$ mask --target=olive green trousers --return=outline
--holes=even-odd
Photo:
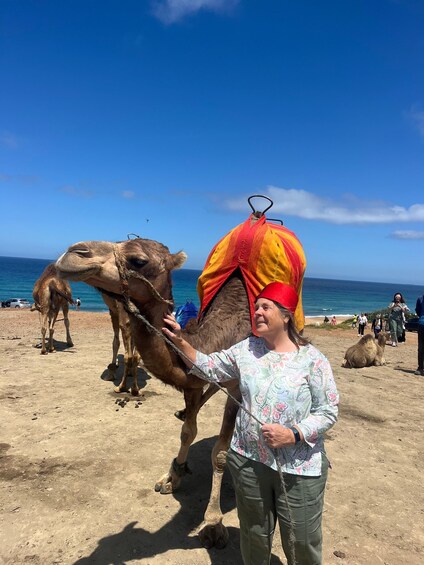
[[[282,545],[289,565],[322,565],[322,532],[321,528],[324,493],[329,464],[325,454],[323,454],[322,473],[320,477],[313,477],[284,474],[284,481],[288,499],[295,539],[294,549],[295,561],[293,561],[289,540],[290,526],[289,514],[279,473],[264,464],[248,459],[230,450],[227,457],[227,465],[231,474],[235,490],[238,515],[240,523],[240,546],[244,565],[268,565],[271,557],[272,543],[276,523],[278,519]]]

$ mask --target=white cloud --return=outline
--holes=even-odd
[[[135,192],[127,190],[122,192],[122,197],[125,199],[131,199],[135,198]]]
[[[196,13],[202,10],[207,10],[219,13],[229,12],[234,6],[238,4],[239,0],[158,0],[153,2],[153,13],[159,20],[166,24],[172,24],[179,21],[185,17]]]
[[[347,195],[339,201],[321,197],[305,190],[279,188],[274,186],[268,186],[264,194],[270,198],[273,202],[271,215],[278,214],[312,220],[318,220],[335,224],[380,224],[411,221],[424,222],[424,204],[414,204],[407,208],[382,202],[358,200],[354,197]],[[225,203],[226,207],[232,210],[238,210],[242,211],[246,209],[246,202],[245,197],[237,200],[230,200]]]
[[[19,183],[27,185],[31,185],[37,183],[40,178],[35,175],[12,175],[0,173],[0,183]]]
[[[415,129],[417,129],[421,136],[424,136],[424,111],[420,110],[417,106],[413,106],[407,114],[408,117],[412,123]]]
[[[63,185],[59,190],[59,191],[74,197],[81,198],[90,198],[95,194],[91,191],[77,188],[72,185]]]
[[[18,137],[14,134],[8,131],[3,130],[0,134],[0,144],[10,149],[14,149],[18,148],[19,144],[19,142]]]
[[[405,231],[399,230],[392,232],[391,237],[392,237],[396,239],[407,240],[424,240],[424,231],[404,230]]]

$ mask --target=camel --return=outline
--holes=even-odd
[[[383,356],[386,342],[386,337],[384,333],[380,333],[375,341],[374,335],[370,334],[364,336],[354,345],[347,349],[342,366],[346,368],[361,368],[371,366],[380,366],[385,364],[385,360]]]
[[[181,251],[172,255],[166,246],[155,241],[138,238],[116,243],[101,241],[78,242],[73,245],[57,260],[56,267],[63,277],[84,282],[115,298],[122,297],[130,314],[131,329],[135,344],[148,371],[165,383],[171,385],[184,394],[185,406],[183,422],[180,437],[180,449],[170,468],[156,483],[155,490],[167,495],[177,489],[183,476],[189,471],[187,463],[188,451],[197,434],[197,415],[204,402],[216,391],[216,387],[187,372],[185,365],[163,339],[161,332],[164,314],[173,310],[171,275],[172,270],[183,267],[187,255]],[[207,353],[227,348],[251,334],[251,314],[248,295],[243,277],[240,269],[235,269],[208,305],[195,328],[191,325],[184,333],[186,339],[195,347]],[[219,436],[212,450],[213,473],[211,495],[198,536],[205,547],[224,547],[228,540],[228,533],[222,522],[223,517],[220,505],[220,491],[227,453],[234,426],[238,405],[229,397],[226,402]],[[226,383],[227,391],[236,399],[241,399],[237,382]],[[140,314],[156,330],[152,331],[141,318]],[[259,219],[251,217],[252,224]],[[276,251],[281,255],[281,245]]]
[[[111,297],[104,293],[101,293],[104,301],[109,309],[114,335],[112,347],[112,362],[107,366],[108,373],[107,380],[114,381],[118,365],[118,353],[120,344],[119,333],[121,332],[124,349],[124,371],[122,379],[119,385],[113,388],[116,393],[129,392],[134,396],[139,396],[139,389],[137,375],[138,364],[140,360],[140,356],[135,346],[134,340],[132,338],[129,316],[121,302]],[[127,387],[127,380],[129,375],[132,376],[132,383],[129,389]]]
[[[36,310],[40,312],[41,330],[42,339],[41,350],[42,355],[55,351],[53,338],[54,332],[54,326],[60,311],[62,308],[66,333],[66,340],[68,345],[72,347],[73,343],[70,333],[70,327],[68,315],[69,305],[74,303],[72,296],[71,289],[68,283],[59,277],[54,263],[50,263],[46,268],[34,285],[33,294],[34,303],[31,308],[31,311]],[[49,335],[48,346],[46,349],[46,338],[47,328],[49,328]]]

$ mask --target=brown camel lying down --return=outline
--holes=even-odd
[[[361,368],[369,366],[380,366],[385,364],[384,351],[386,340],[386,336],[382,333],[380,333],[376,341],[373,334],[368,334],[362,337],[356,344],[352,346],[346,351],[343,364],[341,365],[347,368]]]

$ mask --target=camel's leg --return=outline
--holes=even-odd
[[[40,314],[41,322],[41,333],[42,341],[41,354],[43,355],[47,354],[46,343],[46,336],[48,324],[48,315],[46,314]]]
[[[49,318],[49,341],[48,350],[50,353],[55,352],[54,342],[53,339],[54,331],[54,327],[59,311],[57,311],[52,315],[54,316]]]
[[[64,304],[62,308],[64,317],[64,322],[66,333],[66,338],[67,344],[71,347],[74,345],[70,334],[69,310],[69,307],[67,301],[66,304]]]
[[[211,493],[209,503],[205,513],[204,520],[199,529],[198,534],[202,545],[207,548],[214,546],[218,548],[223,548],[228,542],[228,533],[226,528],[222,523],[223,514],[220,505],[220,497],[222,480],[226,462],[227,454],[234,427],[238,406],[228,397],[226,404],[220,433],[217,441],[214,446],[212,453],[212,460],[213,472]]]
[[[216,385],[210,383],[204,392],[201,399],[199,409],[200,410],[203,406],[219,389]],[[183,410],[179,410],[174,413],[175,417],[181,420],[182,421],[184,421],[186,416],[186,411],[184,408]]]
[[[105,380],[111,381],[115,380],[116,373],[118,365],[118,353],[120,345],[119,334],[120,330],[119,323],[119,319],[117,315],[110,311],[111,320],[114,334],[112,348],[112,359],[111,363],[107,366],[108,372],[107,376]]]
[[[125,324],[120,321],[120,327],[124,349],[124,371],[122,379],[119,385],[114,389],[116,393],[126,392],[128,391],[127,382],[128,374],[133,372],[132,364],[134,359],[134,349],[132,341],[130,327],[129,322],[129,318]]]
[[[155,490],[163,494],[168,494],[177,489],[180,484],[182,477],[189,471],[187,465],[187,458],[189,449],[197,434],[197,416],[199,409],[202,393],[202,389],[188,390],[184,391],[184,395],[186,406],[186,418],[182,426],[180,438],[181,440],[180,448],[177,456],[172,463],[169,471],[159,479],[155,486]]]
[[[131,367],[132,381],[132,385],[130,391],[133,396],[140,396],[140,391],[138,383],[138,366],[140,359],[140,355],[133,345],[132,348],[132,354]]]

